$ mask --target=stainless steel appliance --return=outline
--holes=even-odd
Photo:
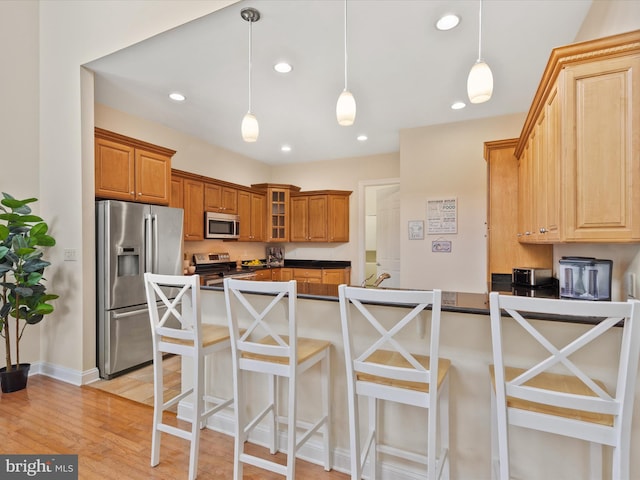
[[[240,229],[239,224],[239,215],[226,214],[214,212],[205,212],[205,237],[208,239],[235,239],[239,238],[239,233]]]
[[[272,266],[280,266],[280,267],[284,266],[284,259],[285,255],[284,246],[268,246],[266,249],[266,259],[267,265]]]
[[[152,361],[152,341],[143,276],[145,272],[182,274],[182,247],[183,209],[111,200],[96,201],[96,257],[97,285],[97,357],[100,376],[107,379]],[[173,291],[167,291],[168,296],[175,295]]]
[[[200,275],[201,279],[199,283],[203,286],[221,286],[225,277],[231,276],[235,278],[254,279],[256,278],[255,270],[249,267],[238,267],[235,261],[230,261],[229,253],[225,252],[219,253],[197,253],[193,255],[193,262],[196,267],[195,273]]]
[[[567,298],[591,300],[602,300],[607,301],[611,300],[612,266],[612,260],[597,259],[592,257],[563,257],[559,262],[559,272],[560,296]]]
[[[549,285],[553,280],[551,269],[524,267],[517,268],[513,268],[512,273],[512,285],[533,287],[544,285]]]

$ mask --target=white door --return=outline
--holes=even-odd
[[[389,274],[390,278],[384,280],[380,286],[391,287],[400,287],[400,196],[399,185],[392,185],[377,190],[376,201],[376,245],[377,277],[385,273]]]

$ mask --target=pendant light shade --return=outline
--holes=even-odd
[[[356,113],[356,104],[355,99],[352,94],[348,89],[347,62],[348,57],[347,52],[347,0],[345,0],[344,3],[344,74],[345,78],[343,91],[340,95],[336,105],[336,115],[339,126],[350,126],[354,124]]]
[[[249,106],[248,111],[243,118],[241,125],[241,132],[243,140],[250,143],[257,141],[259,134],[259,127],[257,119],[251,110],[252,92],[252,25],[260,19],[260,15],[259,11],[253,8],[246,8],[240,11],[242,18],[250,24],[249,35]]]
[[[487,63],[482,60],[481,50],[482,30],[482,0],[480,0],[479,17],[479,30],[478,53],[478,58],[469,73],[467,81],[467,90],[470,102],[476,104],[486,102],[491,98],[493,90],[493,75]]]
[[[251,112],[247,112],[243,118],[241,128],[242,137],[245,142],[256,142],[258,138],[259,132],[259,127],[258,122],[255,116]]]
[[[356,105],[354,97],[346,88],[339,96],[336,107],[336,114],[339,125],[344,126],[349,126],[354,123],[356,112]]]
[[[493,90],[493,78],[492,73],[488,65],[483,60],[478,60],[472,67],[467,80],[467,89],[469,98],[471,103],[482,103],[487,101],[491,98]]]

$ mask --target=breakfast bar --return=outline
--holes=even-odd
[[[450,439],[451,478],[488,480],[491,474],[490,391],[489,365],[492,361],[488,295],[475,293],[443,292],[440,355],[451,360],[450,409]],[[298,283],[298,335],[331,341],[331,355],[333,467],[341,471],[349,471],[349,450],[346,382],[337,286],[304,284]],[[516,446],[512,453],[512,475],[521,478],[586,478],[589,466],[589,447],[587,443],[543,433],[513,429],[510,440]],[[426,423],[426,412],[410,407],[395,408],[389,404],[383,419],[383,435],[393,444],[416,451],[423,451],[426,447],[425,431],[415,426]],[[620,329],[613,329],[605,339],[605,344],[591,351],[588,360],[588,374],[603,381],[607,387],[615,383],[615,367],[609,355],[620,341]],[[223,325],[227,323],[223,288],[219,287],[203,287],[201,294],[202,322]],[[589,318],[582,323],[569,323],[550,318],[534,320],[536,326],[546,335],[564,342],[569,338],[575,338],[590,328]],[[232,391],[231,359],[221,354],[210,368],[215,379],[215,395],[225,397]],[[408,463],[383,462],[383,478],[419,478],[416,467]],[[319,400],[305,395],[315,390],[302,383],[299,416],[312,418],[319,407]],[[400,338],[410,350],[424,350],[424,328],[419,327],[414,331]],[[210,419],[208,426],[231,435],[233,431],[233,412]],[[321,464],[321,443],[313,439],[301,450],[300,457]],[[631,443],[633,451],[640,443],[639,402],[636,402]],[[261,398],[268,389],[256,380],[247,385],[251,397]],[[392,318],[392,306],[376,305],[374,309],[383,322]],[[537,351],[529,344],[518,347],[522,359],[537,355]],[[631,478],[640,478],[640,457],[631,458]],[[259,429],[249,440],[259,444],[266,444],[266,432]],[[320,372],[312,372],[305,380],[310,387],[318,381]],[[507,328],[504,333],[506,342],[510,342],[511,333]],[[635,395],[640,398],[638,385]]]

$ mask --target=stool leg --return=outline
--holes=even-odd
[[[295,480],[295,473],[297,434],[297,375],[295,371],[296,367],[295,366],[291,368],[291,375],[288,380],[288,421],[287,444],[287,471],[286,480]]]
[[[370,480],[376,480],[378,477],[378,464],[377,460],[378,454],[378,426],[377,422],[378,416],[377,408],[378,406],[378,400],[374,397],[369,397],[369,424],[373,431],[373,438],[371,448],[369,452],[370,472]]]
[[[193,383],[194,383],[193,396],[193,411],[191,433],[191,446],[190,451],[189,474],[188,476],[189,480],[195,480],[197,473],[199,446],[199,441],[201,426],[201,419],[203,404],[203,387],[204,383],[203,372],[204,368],[203,359],[200,355],[193,359],[195,365]]]
[[[269,382],[269,395],[272,408],[272,419],[270,427],[270,432],[271,436],[270,443],[270,453],[274,454],[279,450],[278,427],[278,414],[279,410],[278,405],[278,377],[274,375],[269,375],[268,384]]]
[[[157,353],[155,353],[153,362],[154,382],[154,402],[153,425],[152,437],[151,456],[151,466],[155,466],[159,464],[161,436],[161,433],[158,429],[158,425],[162,423],[163,403],[163,373],[162,360],[158,361],[161,356]]]
[[[439,404],[438,406],[440,421],[441,457],[447,457],[442,459],[445,463],[442,472],[442,478],[446,479],[450,479],[450,455],[449,426],[449,376],[447,375],[443,383],[442,389],[440,393]]]
[[[325,471],[330,471],[332,467],[331,462],[331,400],[330,367],[330,352],[327,351],[321,363],[322,388],[323,404],[323,409],[322,414],[326,420],[323,428],[324,458],[324,467]]]
[[[245,427],[245,415],[243,402],[244,396],[244,377],[241,370],[234,365],[234,378],[235,389],[234,396],[235,426],[234,453],[234,480],[243,480],[243,464],[240,460],[240,456],[244,453],[244,446],[246,438]]]

